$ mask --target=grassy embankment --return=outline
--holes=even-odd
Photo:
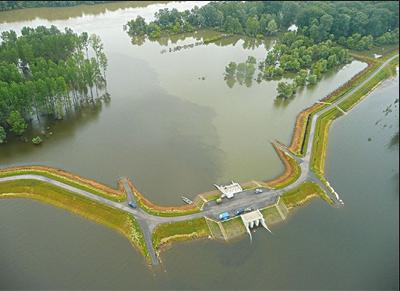
[[[311,169],[318,175],[323,177],[325,170],[326,150],[328,142],[328,134],[330,126],[335,119],[343,114],[337,109],[333,108],[320,116],[317,123],[316,128],[315,137],[313,143],[313,150],[311,154]],[[394,72],[394,68],[398,65],[399,59],[397,58],[393,60],[384,68],[370,80],[359,89],[346,99],[339,103],[339,107],[346,111],[350,110],[352,108],[366,96],[384,80],[392,76]]]
[[[111,228],[126,237],[137,250],[149,261],[149,256],[145,244],[143,235],[137,222],[132,216],[125,212],[94,201],[47,183],[34,180],[18,180],[0,183],[0,199],[13,198],[24,198],[31,199],[55,206],[64,209],[88,219]]]
[[[14,176],[31,174],[32,175],[37,175],[49,178],[68,185],[100,196],[117,202],[121,202],[126,200],[126,194],[123,190],[119,190],[113,189],[109,187],[99,183],[67,172],[59,169],[49,167],[39,166],[27,166],[25,167],[18,167],[8,168],[0,170],[0,177]]]
[[[319,197],[325,201],[330,204],[331,200],[327,195],[321,188],[320,186],[312,182],[305,182],[298,187],[285,193],[281,196],[282,200],[288,209],[304,205],[308,201],[315,197]]]
[[[285,168],[284,172],[277,177],[272,180],[265,182],[266,186],[273,189],[278,189],[283,188],[292,183],[298,179],[301,173],[301,169],[296,160],[291,157],[282,150],[275,144],[272,145],[283,163]]]
[[[311,122],[313,115],[328,106],[327,104],[315,103],[310,107],[302,111],[297,117],[291,143],[289,148],[296,156],[304,156],[306,149]],[[386,60],[397,53],[398,49],[389,52],[380,59],[375,59],[362,55],[352,55],[357,59],[366,62],[368,66],[343,85],[322,99],[325,102],[333,102],[353,89],[372,73]]]
[[[135,186],[132,181],[128,179],[128,183],[135,197],[135,199],[140,208],[151,214],[159,216],[169,217],[174,216],[179,216],[191,214],[195,213],[200,211],[200,208],[194,203],[190,205],[187,204],[179,206],[163,206],[157,205],[153,203],[144,196]]]
[[[159,253],[163,247],[165,247],[169,245],[173,242],[189,240],[208,237],[210,235],[210,231],[205,218],[199,218],[191,220],[179,222],[165,223],[158,225],[155,229],[153,233],[152,238],[153,245],[157,252]]]

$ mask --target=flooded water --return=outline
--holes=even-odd
[[[126,3],[53,9],[32,9],[0,13],[0,31],[12,29],[18,31],[24,26],[51,25],[100,34],[110,64],[107,73],[111,103],[98,108],[85,110],[73,119],[50,125],[54,134],[39,147],[13,141],[0,148],[0,166],[39,164],[59,167],[113,186],[119,176],[130,176],[141,190],[152,200],[161,204],[180,203],[181,193],[190,196],[212,189],[212,184],[235,180],[242,182],[253,179],[268,179],[278,174],[284,169],[269,142],[275,139],[288,143],[291,137],[296,114],[341,85],[366,66],[356,61],[327,76],[315,88],[305,89],[289,102],[282,103],[275,100],[277,82],[252,83],[250,87],[234,85],[231,89],[223,79],[224,68],[230,61],[243,62],[250,54],[261,60],[274,41],[267,39],[257,46],[245,39],[224,39],[218,42],[170,52],[169,48],[191,44],[214,35],[210,31],[168,41],[166,45],[148,41],[140,45],[133,45],[121,26],[130,19],[143,14],[148,20],[161,7],[175,7],[181,10],[193,7],[193,2],[163,4],[141,3]],[[398,81],[388,81],[349,115],[335,123],[331,131],[326,176],[345,201],[345,208],[334,209],[318,201],[296,212],[287,222],[274,228],[272,236],[261,231],[257,232],[251,244],[245,239],[229,244],[202,241],[177,245],[163,254],[164,270],[151,272],[144,266],[142,258],[132,249],[127,241],[112,231],[63,211],[31,201],[16,200],[0,201],[0,287],[9,288],[208,288],[380,288],[396,288],[398,267],[398,141],[398,107],[386,116],[382,111],[398,97]]]

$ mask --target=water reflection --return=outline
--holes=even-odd
[[[65,20],[70,18],[83,17],[89,15],[96,15],[105,14],[111,11],[115,11],[130,8],[140,8],[159,3],[166,3],[169,1],[119,1],[110,3],[91,5],[81,5],[69,7],[51,8],[29,8],[0,12],[0,23],[13,22],[37,20],[37,18],[49,20]]]
[[[95,123],[98,120],[104,104],[109,107],[110,99],[106,99],[108,101],[104,103],[99,100],[96,101],[67,114],[63,120],[56,120],[52,118],[46,118],[44,115],[41,119],[41,123],[36,122],[32,124],[24,135],[24,139],[26,142],[39,134],[42,134],[44,143],[51,143],[55,142],[60,143],[64,141],[73,138],[76,130],[91,123]],[[20,137],[14,136],[10,136],[7,142],[10,146],[1,146],[1,160],[11,159],[14,157],[24,155],[36,151],[44,146],[44,144],[37,147],[21,142]]]
[[[271,37],[258,39],[251,38],[246,36],[234,35],[229,35],[219,32],[211,30],[201,30],[193,32],[189,32],[164,36],[154,39],[148,38],[145,36],[131,36],[131,44],[141,46],[147,41],[158,43],[161,47],[169,47],[161,49],[161,53],[171,52],[175,52],[196,47],[197,46],[213,44],[219,47],[230,46],[236,46],[241,40],[243,50],[253,50],[262,46],[266,49],[270,48],[275,39]]]

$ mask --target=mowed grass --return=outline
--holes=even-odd
[[[221,223],[225,231],[227,238],[227,240],[235,238],[242,235],[246,233],[246,229],[240,217],[235,217]]]
[[[389,65],[384,68],[376,75],[363,86],[348,98],[342,102],[340,103],[339,108],[340,107],[344,110],[349,110],[361,100],[380,82],[394,75],[394,68],[398,65],[399,61],[399,58],[396,58],[390,62]]]
[[[368,67],[359,73],[339,88],[337,89],[324,99],[324,101],[329,102],[333,102],[335,101],[353,89],[357,86],[378,68],[384,61],[388,59],[394,55],[398,52],[398,47],[385,51],[386,54],[380,59],[375,59],[367,58],[362,55],[354,55],[356,58],[369,63]],[[304,156],[307,149],[307,144],[309,136],[310,126],[312,118],[314,114],[320,111],[328,105],[324,105],[309,114],[308,119],[308,123],[306,118],[303,123],[303,127],[301,135],[302,137],[302,145],[299,152],[294,153],[300,156]],[[356,94],[358,95],[354,94],[348,98],[339,105],[342,109],[347,110],[356,104],[358,100],[368,92],[368,90]],[[380,77],[375,76],[369,83],[369,87],[375,81],[371,81],[374,79],[379,78],[383,79],[388,77],[387,72],[385,73],[379,73]],[[393,74],[394,68],[398,63],[398,58],[391,62],[391,74]]]
[[[260,211],[263,215],[267,224],[272,224],[283,220],[283,218],[281,217],[277,208],[277,206],[273,205],[275,206],[271,206],[261,209]]]
[[[165,223],[158,225],[155,229],[153,233],[152,240],[154,248],[158,250],[162,246],[171,243],[171,242],[188,240],[210,236],[210,232],[205,218],[199,218],[191,220],[177,222]]]
[[[327,141],[328,143],[329,128],[334,119],[342,115],[342,114],[338,109],[334,107],[323,114],[319,117],[316,124],[315,133],[314,137],[310,163],[311,163],[311,169],[318,173],[324,174],[326,155]]]
[[[107,192],[89,185],[78,182],[58,174],[43,170],[31,169],[19,169],[17,170],[11,170],[9,171],[5,170],[0,173],[0,177],[5,177],[23,175],[37,175],[52,179],[56,181],[61,182],[68,185],[97,195],[117,202],[121,202],[126,200],[126,192],[120,192],[119,191],[120,195],[114,194],[116,193]]]
[[[333,108],[320,116],[317,121],[311,157],[311,168],[318,174],[324,175],[325,169],[326,151],[328,142],[329,130],[330,126],[334,120],[343,114],[337,109]],[[393,75],[394,68],[398,65],[399,58],[396,58],[390,62],[390,64],[384,68],[370,80],[350,96],[340,103],[339,107],[346,111],[352,108],[378,85],[382,81]]]
[[[319,197],[321,198],[330,204],[332,203],[331,199],[327,195],[321,188],[320,186],[312,182],[305,182],[298,187],[292,190],[286,192],[280,197],[288,208],[298,207],[302,205],[311,199],[315,197]]]
[[[32,199],[52,205],[66,210],[111,228],[129,239],[133,246],[137,248],[141,254],[148,258],[148,253],[145,244],[143,235],[136,220],[129,214],[122,211],[91,200],[55,186],[44,182],[33,180],[17,180],[17,181],[0,182],[0,199],[13,198],[25,198]]]

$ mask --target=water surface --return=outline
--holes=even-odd
[[[261,230],[255,233],[252,245],[246,238],[229,244],[205,241],[178,244],[163,254],[163,269],[151,272],[143,265],[143,260],[125,239],[111,230],[59,209],[32,201],[20,200],[0,200],[0,289],[19,288],[41,289],[68,288],[227,289],[301,288],[306,289],[398,289],[398,130],[398,79],[386,82],[350,113],[333,124],[330,134],[327,159],[327,177],[346,203],[343,208],[335,209],[318,200],[298,210],[285,222],[273,228],[273,236]],[[210,190],[213,183],[235,180],[241,181],[273,177],[283,169],[269,142],[274,139],[289,143],[296,115],[302,110],[327,94],[362,69],[366,64],[355,62],[326,77],[315,88],[302,90],[291,102],[281,103],[275,101],[276,82],[253,83],[251,87],[241,86],[228,87],[223,79],[224,66],[231,61],[242,62],[251,54],[260,60],[272,42],[268,40],[259,46],[249,46],[244,40],[199,46],[174,52],[160,53],[164,49],[197,42],[195,38],[176,39],[166,47],[156,42],[148,42],[135,47],[121,28],[127,20],[141,13],[148,18],[161,7],[191,7],[194,3],[169,3],[126,8],[126,3],[115,9],[106,9],[112,3],[98,6],[66,8],[64,18],[62,9],[19,10],[19,17],[0,13],[0,30],[20,29],[24,26],[48,25],[67,26],[79,31],[100,34],[109,60],[108,81],[112,102],[99,108],[85,110],[73,120],[52,125],[53,136],[40,147],[14,142],[0,148],[0,166],[40,164],[60,167],[114,186],[118,176],[130,176],[151,199],[159,203],[179,203],[180,194]],[[384,111],[392,103],[392,112]],[[102,13],[89,11],[98,8]],[[73,9],[78,14],[68,14]]]

